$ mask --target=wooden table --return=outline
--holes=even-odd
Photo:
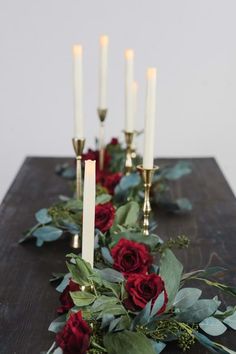
[[[46,244],[40,248],[35,247],[33,241],[23,245],[18,244],[21,233],[35,223],[34,213],[41,208],[49,206],[57,200],[59,194],[70,195],[71,191],[68,182],[54,174],[55,165],[70,160],[66,158],[41,158],[29,157],[25,161],[3,202],[0,209],[0,340],[0,354],[21,354],[38,353],[49,348],[55,337],[46,330],[50,323],[56,316],[55,310],[58,305],[58,294],[49,283],[50,273],[65,271],[64,255],[70,251],[68,243],[64,240]],[[231,270],[221,280],[236,285],[236,200],[214,159],[210,158],[197,158],[189,159],[193,164],[193,173],[172,184],[172,189],[175,196],[183,196],[189,198],[195,207],[190,214],[185,216],[169,215],[157,210],[155,211],[159,222],[158,233],[164,239],[182,234],[188,235],[191,239],[191,245],[187,251],[177,252],[185,266],[185,270],[199,269],[211,265],[221,265]],[[236,349],[236,333],[230,331],[225,336],[214,338],[231,349]],[[209,353],[203,347],[196,345],[189,353]],[[159,165],[175,162],[175,159],[160,159]],[[226,297],[228,304],[235,305],[235,299]],[[172,347],[164,353],[181,352]],[[216,293],[215,289],[208,291],[207,295],[212,296]]]

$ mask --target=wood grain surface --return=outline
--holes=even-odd
[[[65,272],[65,254],[70,251],[68,240],[60,240],[56,242],[46,244],[38,249],[32,241],[22,245],[17,244],[21,234],[35,223],[34,213],[42,207],[47,207],[57,200],[59,194],[68,195],[72,193],[68,182],[54,174],[56,164],[72,160],[68,158],[41,158],[29,157],[25,161],[7,194],[0,208],[0,354],[22,354],[39,353],[49,348],[55,337],[47,331],[50,322],[56,317],[55,310],[59,303],[57,293],[49,282],[52,272]],[[230,269],[220,280],[236,285],[236,200],[214,159],[210,158],[185,159],[193,163],[193,173],[172,184],[172,192],[175,197],[187,197],[193,202],[193,211],[187,215],[171,215],[157,209],[153,210],[159,223],[157,233],[164,239],[182,234],[189,236],[191,244],[188,250],[177,252],[178,256],[184,264],[186,271],[202,268],[212,265],[220,265]],[[230,330],[228,333],[214,339],[236,351],[236,333]],[[231,297],[224,297],[214,289],[205,288],[204,295],[213,296],[218,293],[223,303],[235,305],[236,301]],[[189,353],[202,354],[209,352],[197,344]],[[160,166],[176,162],[177,159],[161,159],[157,161]],[[162,353],[181,353],[174,345]]]

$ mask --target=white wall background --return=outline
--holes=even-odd
[[[108,34],[110,38],[109,99],[109,117],[107,121],[107,137],[120,135],[123,127],[124,105],[124,49],[131,46],[135,51],[135,74],[140,87],[139,96],[139,115],[138,128],[142,127],[143,119],[145,88],[145,73],[147,66],[158,66],[158,110],[156,132],[156,156],[216,156],[235,192],[236,190],[236,160],[235,156],[236,112],[236,0],[94,0],[0,0],[0,198],[3,196],[26,155],[73,155],[71,140],[73,129],[72,63],[71,48],[74,43],[82,43],[84,48],[85,105],[87,146],[92,144],[98,128],[98,120],[96,115],[98,76],[98,38],[100,34]]]

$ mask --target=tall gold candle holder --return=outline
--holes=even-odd
[[[107,113],[107,109],[103,109],[99,108],[97,110],[100,122],[100,126],[99,141],[99,169],[102,171],[104,168],[104,124],[106,117]]]
[[[144,186],[144,195],[143,214],[143,234],[146,236],[150,235],[149,234],[149,218],[151,210],[150,197],[150,190],[152,185],[152,181],[154,173],[159,167],[157,166],[153,166],[153,168],[149,169],[144,168],[142,165],[138,165],[137,168],[139,171],[142,177]]]
[[[72,141],[75,153],[76,159],[76,198],[78,199],[82,199],[82,155],[85,143],[85,139],[75,138],[73,138]],[[79,249],[81,249],[82,244],[80,235],[76,234],[72,236],[71,244],[72,248]]]
[[[128,175],[132,172],[133,166],[132,159],[133,161],[134,154],[134,150],[132,146],[135,133],[134,131],[132,132],[130,132],[124,131],[125,136],[126,148],[126,152],[125,169],[125,174]]]

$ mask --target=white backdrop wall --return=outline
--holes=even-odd
[[[98,128],[98,120],[96,114],[98,91],[98,39],[100,34],[108,34],[110,38],[109,59],[109,113],[106,129],[107,138],[113,136],[122,136],[121,131],[124,125],[124,49],[130,47],[135,50],[135,75],[139,85],[139,100],[137,128],[142,128],[143,124],[145,93],[145,71],[148,66],[158,66],[158,103],[155,156],[215,156],[220,164],[232,187],[236,192],[236,161],[235,157],[236,111],[236,19],[236,0],[121,0],[117,1],[105,0],[0,0],[0,198],[2,198],[26,155],[60,156],[73,155],[71,140],[73,129],[72,55],[71,48],[74,43],[82,43],[84,47],[85,110],[87,146],[92,145]]]

